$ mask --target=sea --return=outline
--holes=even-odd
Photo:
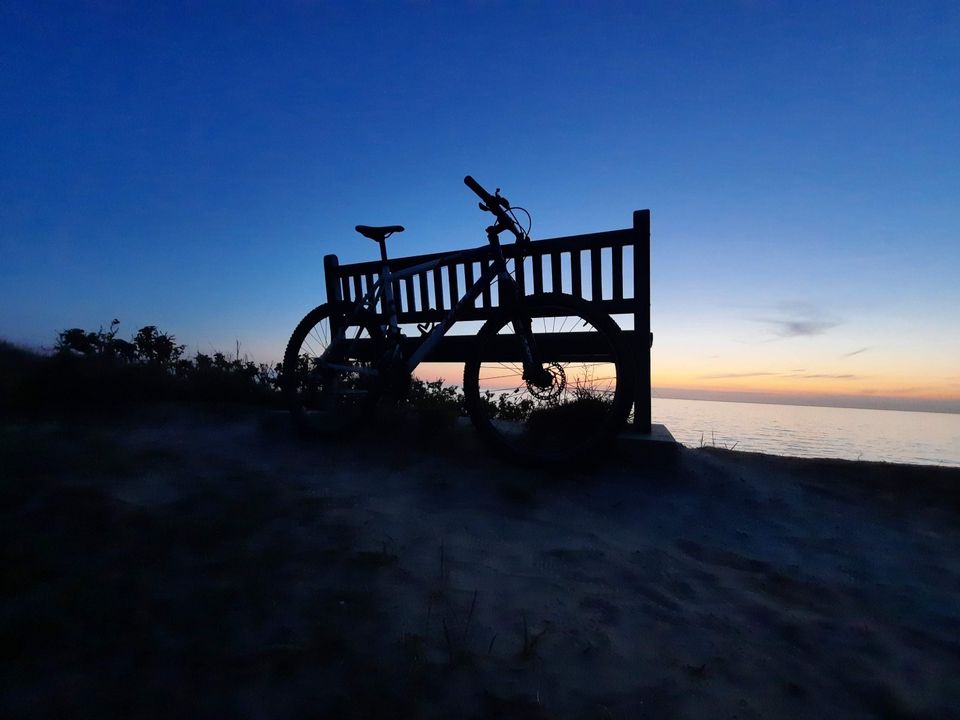
[[[664,425],[679,442],[688,447],[713,446],[743,451],[802,457],[814,457],[960,467],[960,414],[713,401],[652,398],[652,422]]]

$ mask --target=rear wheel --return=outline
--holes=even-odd
[[[464,383],[465,403],[475,427],[488,442],[511,459],[534,464],[563,464],[588,459],[615,435],[626,419],[632,397],[630,363],[621,343],[619,328],[609,315],[596,312],[583,300],[562,294],[546,294],[524,298],[522,322],[529,324],[538,358],[531,377],[524,377],[522,334],[515,332],[511,310],[487,322],[478,334],[474,356],[465,364]]]
[[[372,414],[381,386],[374,368],[383,351],[382,334],[374,316],[363,312],[348,323],[346,311],[334,305],[324,304],[309,312],[294,330],[285,352],[283,364],[282,386],[288,408],[301,429],[315,435],[331,435],[351,430]]]

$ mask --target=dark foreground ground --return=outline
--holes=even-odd
[[[163,407],[114,419],[6,423],[0,431],[0,544],[4,574],[0,599],[0,716],[7,718],[355,718],[378,717],[549,718],[960,718],[960,471],[833,461],[798,460],[711,450],[683,450],[672,461],[650,462],[623,449],[596,467],[556,478],[487,459],[468,429],[405,419],[402,438],[338,444],[304,444],[289,435],[285,419],[269,414],[203,413]]]

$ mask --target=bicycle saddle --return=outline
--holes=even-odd
[[[397,225],[377,227],[373,226],[357,225],[355,228],[357,232],[368,238],[379,242],[383,241],[386,237],[396,232],[403,232],[405,227]]]

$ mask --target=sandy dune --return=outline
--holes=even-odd
[[[198,413],[163,407],[115,421],[6,425],[2,432],[4,564],[0,713],[5,717],[518,717],[583,718],[958,717],[960,702],[960,470],[780,458],[712,450],[686,450],[654,463],[623,447],[595,468],[557,477],[515,468],[486,457],[468,429],[395,418],[404,437],[384,442],[307,444],[290,436],[285,418],[269,414]]]

